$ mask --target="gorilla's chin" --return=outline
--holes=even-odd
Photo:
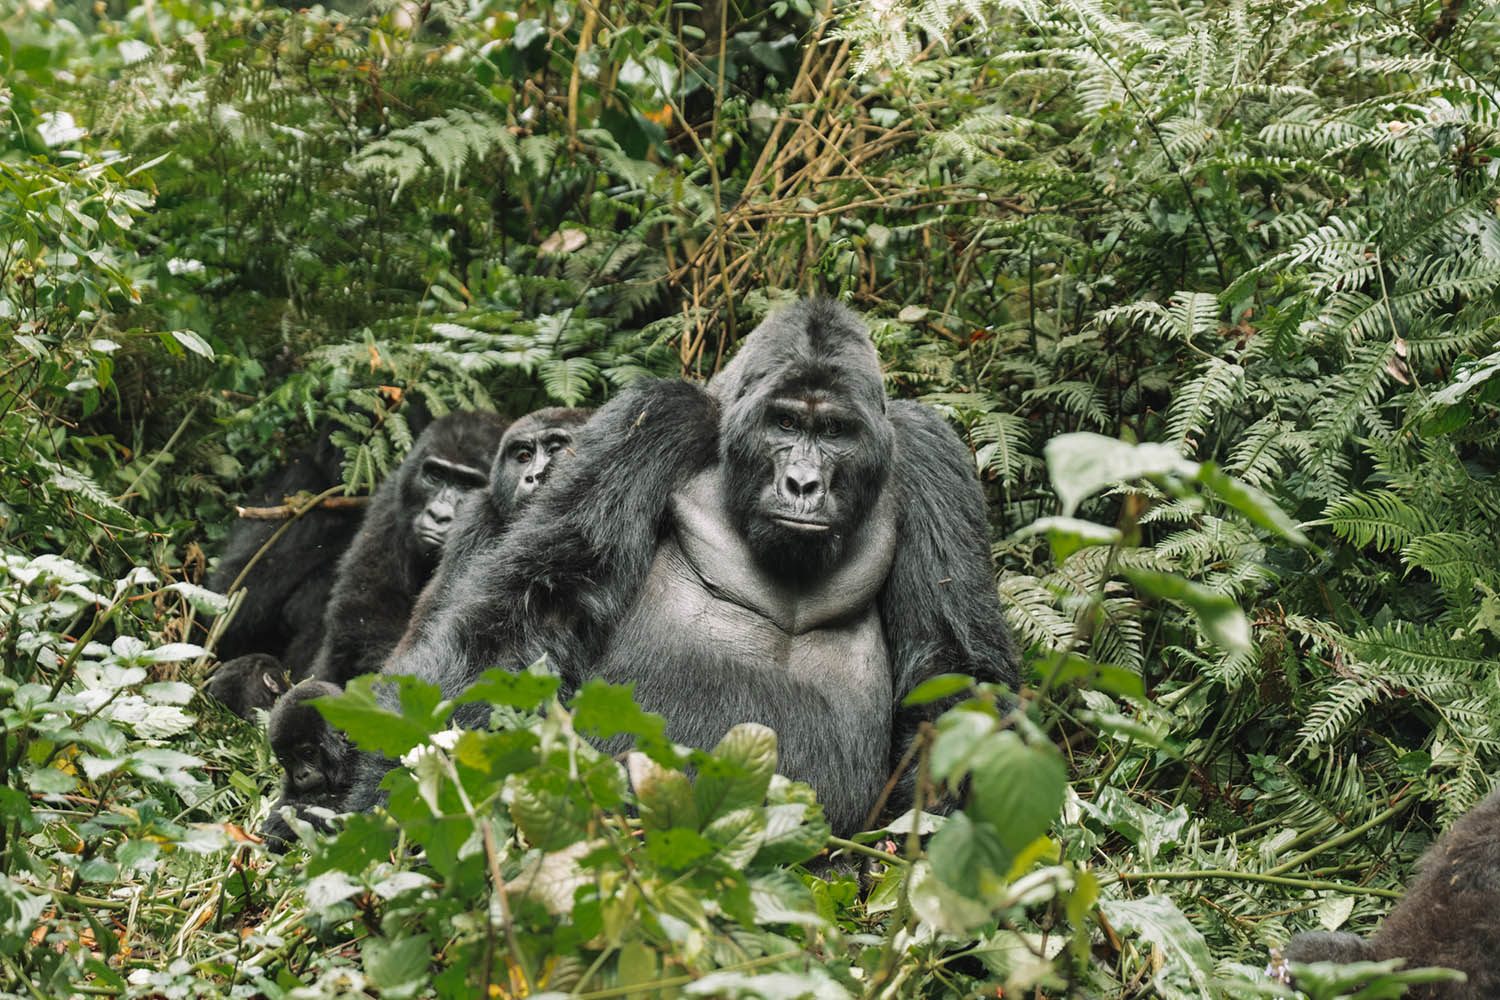
[[[758,563],[777,578],[793,582],[800,578],[820,578],[837,565],[845,554],[844,533],[839,531],[831,523],[799,520],[776,515],[753,518],[745,533],[748,545]]]
[[[413,534],[424,557],[437,556],[441,552],[446,536],[446,531],[432,526],[424,525],[419,525]]]

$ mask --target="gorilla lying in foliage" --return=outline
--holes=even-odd
[[[271,746],[285,772],[280,798],[274,803],[262,833],[273,840],[287,840],[291,832],[279,814],[283,806],[336,808],[349,786],[352,751],[345,736],[329,725],[309,700],[338,692],[351,676],[379,668],[408,624],[441,598],[443,577],[477,550],[494,545],[519,508],[534,494],[555,454],[571,448],[574,430],[588,419],[590,411],[554,408],[537,411],[513,423],[501,438],[482,481],[488,489],[473,490],[475,471],[471,464],[490,437],[490,422],[477,413],[445,418],[465,422],[444,426],[442,439],[420,440],[413,452],[372,503],[366,526],[350,552],[329,608],[328,641],[317,660],[314,679],[302,681],[273,709],[267,730]],[[419,510],[415,499],[423,483],[442,484]],[[430,574],[434,543],[442,546],[438,573]],[[365,630],[358,618],[381,617],[377,628]],[[410,526],[411,543],[400,545],[402,524]],[[457,491],[467,491],[455,511]],[[419,597],[410,589],[427,583]],[[456,430],[450,441],[446,428]]]
[[[1500,794],[1498,790],[1476,805],[1426,852],[1418,864],[1418,873],[1403,898],[1387,916],[1378,931],[1366,940],[1350,933],[1315,932],[1295,935],[1281,953],[1284,961],[1302,963],[1328,961],[1345,963],[1405,958],[1407,967],[1439,966],[1466,972],[1466,983],[1446,982],[1412,986],[1406,995],[1411,1000],[1492,1000],[1500,996]]]
[[[545,654],[570,693],[590,678],[632,684],[644,708],[665,715],[669,739],[709,749],[735,724],[752,720],[776,729],[781,773],[812,784],[836,833],[850,833],[866,821],[895,765],[934,706],[903,707],[902,699],[923,680],[948,671],[1015,685],[1018,659],[995,596],[985,505],[968,451],[940,418],[919,404],[887,400],[874,347],[858,317],[833,302],[812,300],[775,313],[754,332],[711,389],[683,381],[641,381],[599,411],[579,435],[578,455],[560,466],[498,547],[473,554],[441,607],[414,627],[383,671],[422,677],[454,696],[495,663],[520,668]],[[346,809],[370,809],[388,762],[363,753]],[[469,704],[455,716],[461,724],[482,725],[488,712]],[[910,806],[910,786],[893,804]]]

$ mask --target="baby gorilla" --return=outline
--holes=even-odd
[[[433,607],[442,605],[449,582],[474,553],[495,545],[520,509],[535,493],[555,456],[571,450],[574,432],[587,421],[592,411],[585,409],[549,408],[533,412],[515,422],[504,434],[489,470],[488,488],[465,495],[443,540],[441,562],[412,607],[409,625],[404,614],[399,621],[410,632],[417,629]],[[289,840],[291,832],[279,812],[285,806],[328,806],[336,809],[352,767],[346,736],[328,724],[316,709],[304,704],[309,699],[341,690],[329,681],[349,679],[320,675],[323,679],[304,681],[278,703],[268,730],[272,749],[285,771],[282,793],[261,831],[273,844]]]
[[[1500,995],[1500,794],[1498,790],[1475,806],[1426,852],[1418,864],[1418,875],[1377,932],[1367,939],[1348,933],[1310,932],[1294,936],[1283,951],[1283,959],[1294,963],[1380,961],[1398,957],[1406,959],[1406,967],[1436,966],[1462,970],[1468,977],[1465,983],[1449,982],[1412,986],[1406,995],[1411,1000],[1493,1000]]]
[[[272,748],[285,772],[281,793],[260,833],[277,846],[290,842],[293,833],[280,812],[284,806],[295,806],[300,816],[306,807],[319,807],[337,811],[348,786],[354,758],[352,745],[342,733],[329,727],[317,709],[309,703],[312,699],[341,694],[340,687],[325,681],[310,679],[300,683],[276,703],[269,717],[268,734]]]

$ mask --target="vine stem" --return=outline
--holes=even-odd
[[[1256,882],[1296,888],[1333,891],[1355,895],[1368,895],[1396,899],[1401,897],[1402,893],[1396,890],[1371,887],[1360,887],[1331,881],[1302,879],[1269,874],[1220,869],[1183,871],[1156,871],[1115,873],[1112,879],[1116,882],[1133,882],[1154,880],[1175,881],[1192,881],[1210,879]],[[1104,884],[1109,884],[1109,877],[1100,880]]]
[[[1366,832],[1399,814],[1411,805],[1413,798],[1403,791],[1392,805],[1361,825],[1314,846],[1269,870],[1267,875],[1279,875],[1300,865],[1323,851],[1339,846],[1359,838]]]

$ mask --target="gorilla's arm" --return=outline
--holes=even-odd
[[[889,646],[896,703],[891,767],[901,759],[922,722],[932,719],[946,707],[942,702],[902,709],[899,702],[924,680],[942,673],[964,673],[984,681],[1018,685],[1019,655],[1001,613],[991,561],[989,529],[983,495],[972,468],[972,457],[952,429],[932,410],[910,401],[891,401],[888,413],[897,435],[890,487],[896,490],[900,519],[893,567],[880,596],[881,617]],[[912,774],[910,768],[889,805],[898,812],[910,807]]]
[[[396,476],[392,476],[377,490],[358,535],[339,561],[336,585],[323,615],[323,640],[311,666],[291,664],[293,678],[311,677],[341,686],[353,677],[378,670],[402,635],[412,600],[413,581],[406,578],[405,567],[390,551],[407,527],[400,523]]]
[[[411,627],[382,673],[412,675],[438,685],[449,698],[461,692],[484,670],[496,665],[519,669],[543,655],[563,679],[563,695],[570,693],[638,592],[650,568],[673,490],[717,457],[716,406],[700,386],[680,381],[639,382],[599,411],[578,435],[577,454],[559,466],[504,536],[503,544],[473,553],[446,588],[445,602]],[[391,765],[376,755],[364,754],[345,809],[364,812],[374,804],[380,779]],[[465,705],[454,716],[461,725],[483,725],[489,714],[484,705]],[[394,708],[396,692],[381,688],[381,703]]]

